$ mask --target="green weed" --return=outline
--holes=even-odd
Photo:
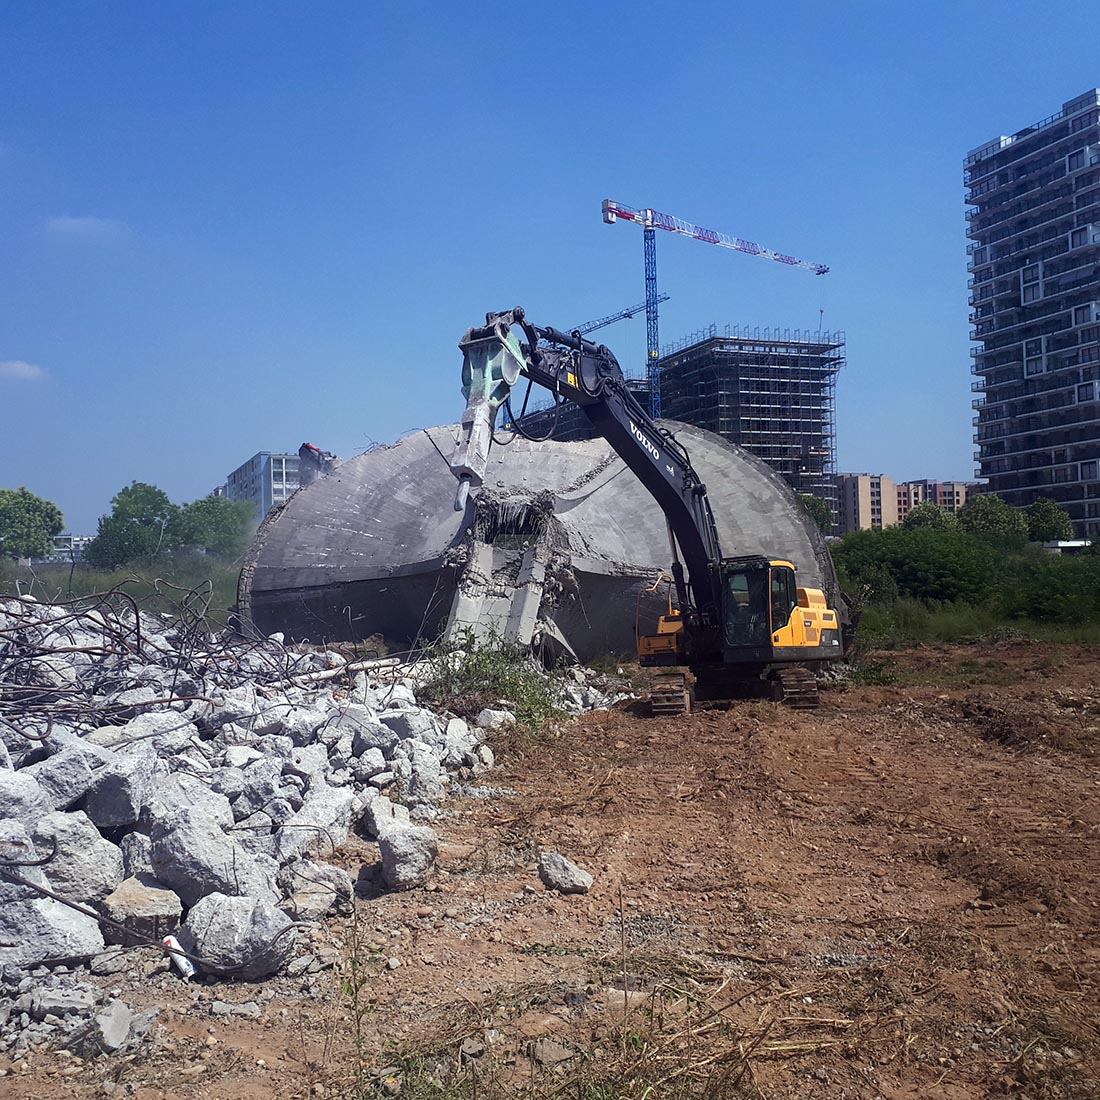
[[[478,641],[468,636],[464,644],[457,648],[441,651],[433,660],[433,674],[422,690],[423,698],[462,716],[473,717],[486,707],[497,707],[503,700],[513,712],[520,727],[529,730],[540,728],[559,715],[552,678],[538,667],[527,653],[496,638]]]

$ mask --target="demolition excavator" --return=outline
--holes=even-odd
[[[513,415],[510,395],[521,379],[549,390],[556,405],[569,401],[579,406],[597,434],[605,439],[651,495],[667,521],[672,559],[670,585],[676,595],[652,634],[638,634],[639,663],[659,668],[652,695],[655,714],[686,713],[695,701],[764,696],[804,710],[817,707],[816,667],[843,657],[842,623],[821,590],[798,586],[792,562],[760,555],[724,557],[705,485],[694,470],[687,451],[666,426],[653,420],[631,392],[613,352],[579,335],[529,323],[522,308],[488,314],[484,325],[469,329],[459,344],[463,354],[462,385],[467,404],[462,420],[462,435],[449,464],[458,481],[454,508],[464,510],[470,492],[482,486],[499,411],[503,406],[514,429],[522,432],[523,411]]]

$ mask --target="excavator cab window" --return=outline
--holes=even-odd
[[[725,633],[727,646],[758,646],[770,644],[770,634],[768,604],[768,567],[753,567],[731,570],[726,573],[726,596]]]
[[[797,604],[797,588],[793,570],[785,566],[772,566],[771,571],[771,628],[773,632],[787,625]]]

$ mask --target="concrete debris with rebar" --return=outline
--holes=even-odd
[[[338,652],[288,649],[279,636],[249,642],[209,627],[201,598],[186,594],[175,618],[146,614],[122,590],[63,604],[41,603],[29,597],[0,597],[0,1052],[46,1043],[108,1053],[141,1040],[151,1025],[96,989],[95,977],[148,967],[150,950],[166,968],[165,937],[173,937],[171,959],[183,976],[256,981],[280,973],[298,957],[313,957],[310,928],[327,912],[348,904],[357,885],[343,868],[324,861],[356,831],[378,841],[379,867],[366,863],[359,879],[376,891],[417,887],[430,876],[439,846],[431,825],[442,814],[453,777],[467,783],[494,763],[482,730],[512,719],[504,710],[485,710],[479,724],[418,701],[439,671],[431,660],[409,665],[390,659],[349,664]],[[554,686],[559,708],[576,713],[615,701],[586,680]]]

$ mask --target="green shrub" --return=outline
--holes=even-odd
[[[1068,557],[1039,552],[1020,556],[1007,563],[998,586],[997,601],[1001,614],[1012,619],[1025,619],[1038,622],[1078,624],[1100,621],[1100,557],[1091,555]]]
[[[524,650],[504,644],[499,638],[477,641],[469,636],[461,647],[444,651],[433,658],[434,675],[422,688],[423,698],[463,716],[472,717],[486,707],[494,708],[503,700],[509,704],[520,726],[529,729],[537,728],[558,714],[552,681]]]
[[[891,527],[885,529],[857,531],[846,536],[832,553],[849,591],[862,604],[882,603],[893,597],[886,579],[891,580],[898,597],[945,602],[985,603],[993,590],[999,553],[982,539],[959,530],[920,527],[913,529]],[[861,602],[861,589],[868,589]]]

